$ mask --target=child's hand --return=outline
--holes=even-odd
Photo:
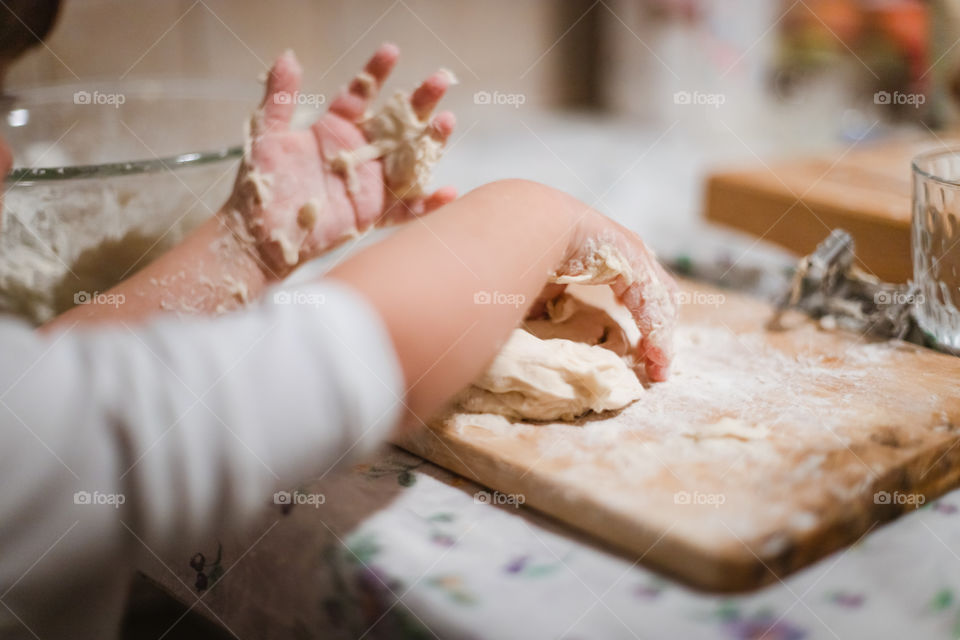
[[[250,139],[227,211],[238,211],[273,279],[282,277],[297,265],[374,226],[406,220],[435,209],[453,200],[457,194],[452,187],[442,188],[425,197],[400,198],[385,185],[382,162],[378,159],[357,163],[354,189],[348,189],[346,176],[331,169],[330,160],[340,152],[364,146],[368,142],[358,124],[397,61],[399,53],[395,45],[381,45],[364,69],[332,103],[327,113],[306,130],[291,130],[289,125],[296,106],[302,71],[291,51],[284,54],[276,61],[268,77],[264,99],[251,121]],[[411,96],[411,106],[420,119],[425,122],[451,83],[450,74],[441,71],[429,76]],[[438,142],[445,143],[455,124],[451,112],[441,112],[431,122],[430,133]]]
[[[479,187],[417,224],[409,225],[376,245],[356,253],[330,271],[326,277],[345,283],[370,301],[388,329],[406,380],[405,404],[412,414],[426,419],[444,408],[452,397],[484,371],[527,311],[522,304],[495,304],[480,293],[508,292],[518,300],[533,300],[543,293],[556,293],[569,282],[609,285],[630,312],[643,337],[636,351],[636,367],[652,381],[666,380],[670,369],[672,334],[677,321],[676,286],[638,236],[572,197],[546,186],[522,180],[504,180]]]
[[[550,278],[555,284],[548,285],[542,296],[554,297],[561,293],[564,285],[570,283],[609,285],[631,313],[641,333],[641,338],[637,351],[637,367],[644,367],[647,377],[653,382],[667,380],[672,356],[672,336],[678,317],[677,299],[678,287],[675,281],[662,267],[637,234],[594,212],[589,212],[580,218],[567,258]]]

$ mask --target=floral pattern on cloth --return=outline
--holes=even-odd
[[[960,547],[960,494],[951,494],[873,532],[861,542],[762,590],[737,597],[696,592],[657,574],[550,519],[516,505],[492,505],[477,498],[484,489],[399,449],[391,449],[370,464],[359,466],[322,485],[301,487],[300,492],[323,491],[327,501],[314,507],[298,505],[286,512],[271,504],[261,525],[242,535],[222,536],[201,550],[189,549],[176,561],[146,565],[143,570],[185,602],[241,637],[350,638],[717,638],[733,640],[795,640],[815,638],[954,638],[960,635],[960,561],[952,549]],[[194,586],[198,572],[207,574],[208,584],[200,591]]]

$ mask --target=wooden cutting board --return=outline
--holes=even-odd
[[[497,417],[460,415],[411,432],[399,444],[411,451],[499,492],[492,501],[520,494],[527,504],[613,545],[645,565],[700,588],[723,591],[749,590],[780,578],[866,535],[873,527],[960,485],[960,359],[901,343],[872,342],[852,334],[822,331],[814,322],[799,316],[787,317],[788,330],[773,333],[765,328],[772,309],[756,299],[683,283],[692,302],[683,306],[673,377],[667,382],[649,386],[645,397],[619,413],[584,420],[579,424],[511,424]]]
[[[938,137],[930,135],[895,142],[863,144],[816,157],[777,161],[737,170],[726,170],[714,173],[706,181],[705,216],[709,220],[742,230],[790,249],[801,255],[809,254],[832,229],[842,227],[852,234],[857,244],[857,256],[862,266],[881,279],[903,283],[912,275],[911,246],[911,159],[920,153],[959,144],[958,137],[944,134]]]

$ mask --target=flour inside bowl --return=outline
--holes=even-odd
[[[38,325],[75,305],[94,298],[137,270],[181,240],[184,234],[212,214],[225,198],[230,186],[229,180],[217,181],[217,175],[224,171],[224,165],[216,165],[173,171],[162,170],[131,176],[94,177],[72,180],[37,181],[33,184],[8,186],[0,226],[0,312],[12,313]]]

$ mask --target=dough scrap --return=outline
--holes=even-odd
[[[299,255],[300,249],[299,245],[290,240],[284,230],[280,229],[274,229],[269,236],[270,240],[279,246],[285,263],[289,265],[296,265],[299,261]]]
[[[366,71],[360,71],[355,78],[359,85],[364,96],[364,97],[368,98],[372,97],[375,92],[377,85],[376,79],[373,75]]]
[[[490,367],[461,397],[460,406],[465,412],[499,414],[512,419],[553,420],[571,421],[591,411],[600,412],[622,408],[643,396],[644,390],[635,375],[618,355],[609,349],[564,339],[541,339],[522,329],[516,329]]]
[[[697,441],[721,438],[729,438],[743,441],[760,440],[766,438],[770,432],[769,428],[762,425],[754,425],[735,418],[724,417],[714,423],[701,426],[694,430],[682,434]]]
[[[297,218],[297,222],[300,227],[308,231],[314,228],[320,217],[321,204],[316,198],[312,198],[298,210]]]

